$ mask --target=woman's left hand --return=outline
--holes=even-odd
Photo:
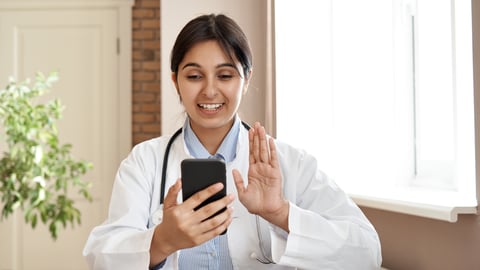
[[[240,202],[247,208],[250,213],[259,215],[269,222],[278,226],[288,232],[288,221],[289,205],[288,201],[284,199],[282,189],[282,182],[281,173],[274,142],[272,137],[267,141],[265,129],[257,121],[249,131],[249,161],[248,184],[245,188],[242,176],[238,170],[233,170],[233,175]]]

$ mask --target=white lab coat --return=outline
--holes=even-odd
[[[353,201],[320,171],[316,160],[305,152],[294,148],[276,140],[276,145],[284,183],[284,195],[290,201],[289,224],[290,234],[260,219],[264,250],[273,257],[276,264],[263,264],[257,261],[256,257],[262,258],[254,215],[250,214],[237,198],[233,204],[234,218],[227,233],[230,254],[235,269],[340,269],[371,270],[380,268],[381,260],[381,250],[378,236],[374,228]],[[148,269],[149,261],[149,250],[154,228],[150,217],[159,207],[163,157],[166,145],[170,137],[164,136],[138,144],[121,164],[116,176],[111,199],[108,220],[93,229],[84,248],[84,254],[91,269],[113,269],[117,270]],[[236,193],[231,171],[235,168],[240,170],[245,181],[247,181],[249,145],[247,131],[242,128],[239,135],[236,159],[227,164],[227,193]],[[183,136],[179,136],[172,145],[167,172],[166,194],[169,188],[180,176],[180,161],[186,158],[191,158],[185,145]],[[179,251],[168,257],[165,266],[161,269],[178,269],[177,263]]]

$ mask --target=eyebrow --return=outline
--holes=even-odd
[[[188,67],[193,67],[202,68],[200,67],[202,66],[197,63],[196,63],[191,62],[186,64],[182,67],[182,71],[183,70]],[[217,64],[216,68],[227,67],[231,67],[235,69],[238,69],[233,64],[229,63],[223,63],[218,65]]]

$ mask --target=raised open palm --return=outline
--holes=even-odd
[[[288,202],[284,199],[282,189],[282,179],[276,150],[273,138],[267,139],[266,133],[264,127],[257,122],[249,131],[249,158],[248,185],[245,187],[243,179],[238,170],[233,171],[234,177],[239,199],[243,205],[247,208],[250,213],[259,215],[268,220],[273,221],[272,217],[276,216],[280,213],[284,214],[286,209],[288,214]]]

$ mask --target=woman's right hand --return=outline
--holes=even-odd
[[[197,246],[219,235],[227,229],[231,222],[233,209],[228,206],[234,199],[234,195],[230,194],[195,211],[194,209],[208,198],[217,193],[224,187],[221,183],[214,184],[198,192],[182,203],[177,203],[178,194],[181,190],[181,181],[179,178],[174,185],[169,188],[167,195],[164,200],[163,217],[162,222],[156,226],[152,240],[150,250],[150,265],[153,266],[159,263],[178,250]],[[227,206],[227,210],[209,219],[214,214]]]

